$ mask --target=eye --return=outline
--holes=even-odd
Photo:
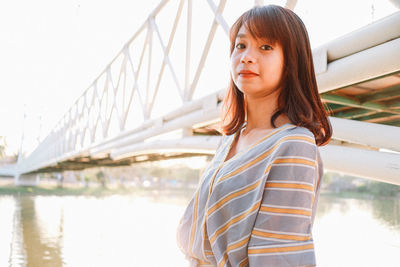
[[[237,43],[235,46],[236,49],[244,49],[245,47],[246,46],[242,43]]]
[[[262,45],[260,48],[263,50],[272,50],[272,47],[269,45]]]

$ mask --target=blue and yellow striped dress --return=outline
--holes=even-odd
[[[186,256],[192,266],[311,266],[316,265],[312,232],[312,227],[316,210],[322,174],[322,164],[313,134],[307,129],[289,123],[275,129],[246,150],[225,161],[236,134],[224,136],[220,145],[212,161],[204,172],[196,192],[186,208],[177,230],[177,244]]]

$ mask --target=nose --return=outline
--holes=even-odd
[[[250,50],[252,49],[246,49],[246,51],[243,51],[240,61],[240,62],[244,64],[253,63],[255,62],[255,58],[254,53]]]

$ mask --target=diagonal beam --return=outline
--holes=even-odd
[[[365,121],[373,123],[384,123],[394,121],[400,119],[400,115],[393,115],[389,116],[387,115],[383,115],[383,116],[370,119],[366,120]]]
[[[143,113],[145,112],[144,107],[142,100],[142,95],[141,97],[140,91],[138,87],[138,74],[139,74],[143,58],[144,53],[146,49],[146,43],[145,43],[143,48],[141,57],[140,58],[138,69],[139,70],[135,71],[131,57],[128,48],[126,51],[126,55],[130,64],[133,78],[133,84],[126,108],[124,108],[123,113],[123,122],[125,126],[127,116],[130,109],[130,108],[135,92],[137,92],[137,97],[141,108]]]
[[[287,0],[285,6],[287,8],[291,10],[294,10],[295,6],[296,8],[297,0]]]
[[[168,64],[179,93],[183,101],[183,93],[179,84],[177,77],[169,59],[169,53],[176,31],[179,20],[182,12],[184,0],[181,0],[178,9],[174,22],[167,46],[166,48],[164,45],[159,30],[154,20],[155,19],[150,19],[151,26],[156,32],[160,43],[164,53],[164,59],[161,66],[161,70],[160,70],[155,88],[152,98],[151,102],[149,104],[147,111],[147,115],[150,116],[160,84],[164,69],[166,64]]]
[[[185,92],[185,101],[189,101],[192,99],[194,91],[196,87],[201,73],[205,63],[210,47],[215,35],[218,24],[218,20],[215,14],[214,20],[205,45],[201,58],[199,63],[192,83],[188,91]],[[221,0],[217,9],[217,14],[220,14],[223,10],[225,6],[226,0]]]
[[[399,126],[400,128],[400,119],[398,120],[391,121],[389,122],[385,122],[385,124],[393,126]]]
[[[328,106],[331,111],[334,112],[340,111],[342,108],[347,107],[347,106],[339,104],[332,103],[328,103]]]
[[[188,91],[190,86],[190,64],[191,46],[191,42],[192,36],[191,38],[192,24],[192,0],[188,0],[187,5],[187,19],[186,40],[186,51],[185,72],[184,92]]]
[[[336,115],[340,115],[344,112],[348,111],[349,110],[353,108],[348,106],[336,104],[330,103],[328,103],[328,112],[329,110],[330,114],[334,114],[336,117]]]
[[[357,118],[357,120],[369,122],[379,122],[381,119],[388,118],[393,115],[394,116],[400,116],[398,115],[392,114],[384,112],[377,112],[377,113],[369,115],[362,116]]]
[[[400,102],[395,102],[388,105],[390,108],[400,108]]]
[[[371,110],[382,112],[385,112],[393,114],[400,114],[400,111],[392,110],[387,106],[381,104],[368,102],[369,103],[361,103],[353,99],[346,97],[338,95],[326,94],[322,94],[321,96],[324,101],[330,103],[340,104],[349,106],[357,108],[361,108]]]
[[[377,111],[373,110],[359,109],[355,109],[357,110],[352,110],[348,112],[344,112],[338,115],[342,118],[347,119],[355,119],[360,117],[372,115],[377,113]]]
[[[215,20],[220,24],[224,31],[227,36],[229,36],[229,26],[221,14],[223,10],[221,10],[215,5],[213,0],[207,0],[207,1],[215,16]]]
[[[146,120],[149,116],[147,112],[149,103],[150,93],[150,86],[151,74],[152,64],[153,44],[153,27],[151,26],[150,19],[149,17],[148,22],[148,28],[149,36],[148,34],[149,39],[147,41],[149,49],[148,54],[147,61],[148,59],[147,72],[146,85],[146,89],[144,107],[145,107],[144,112],[144,116]]]
[[[173,38],[173,33],[170,37],[170,40],[167,47],[165,47],[163,42],[162,41],[161,35],[157,25],[152,20],[154,28],[157,35],[160,43],[162,47],[164,55],[164,60],[162,64],[162,70],[160,71],[161,75],[160,74],[159,79],[157,82],[157,88],[158,88],[162,75],[165,65],[166,63],[170,69],[171,72],[179,94],[183,100],[183,93],[176,74],[174,69],[169,58],[169,53]],[[174,24],[174,29],[176,29],[176,24]],[[154,99],[155,94],[152,98]],[[179,16],[177,16],[178,20]],[[177,19],[176,22],[177,24]]]
[[[377,93],[367,94],[369,95],[361,96],[359,99],[360,103],[376,101],[380,100],[384,100],[390,98],[397,97],[395,96],[400,96],[400,85],[399,85],[388,88],[387,88]]]

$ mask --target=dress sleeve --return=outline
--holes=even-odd
[[[311,230],[315,210],[314,201],[319,190],[318,151],[314,141],[298,140],[292,140],[282,143],[269,163],[265,171],[267,177],[261,203],[250,238],[248,246],[248,260],[249,266],[311,266],[315,265],[314,247]]]

